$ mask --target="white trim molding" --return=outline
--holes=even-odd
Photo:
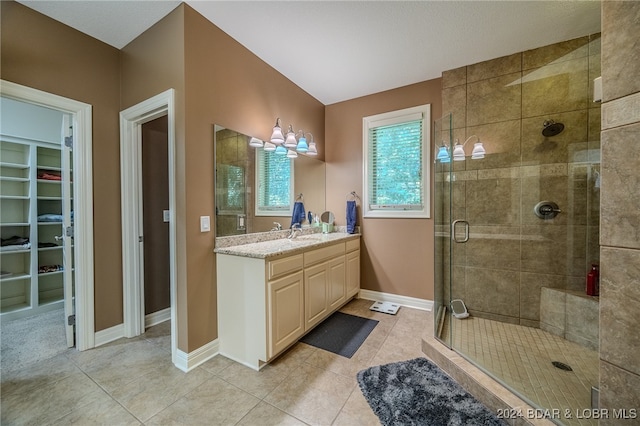
[[[73,151],[74,178],[73,193],[75,209],[74,222],[74,266],[75,284],[76,348],[81,351],[95,347],[94,281],[94,254],[93,191],[92,166],[93,162],[92,147],[92,106],[88,104],[0,79],[0,91],[4,97],[61,111],[73,115],[73,133],[75,140]]]
[[[162,310],[145,315],[145,329],[161,323],[171,319],[171,307]]]
[[[104,330],[99,331],[95,333],[95,347],[101,346],[124,337],[124,326],[122,323],[111,327]]]
[[[219,340],[216,339],[189,353],[185,353],[179,349],[176,350],[176,358],[174,362],[175,366],[184,372],[188,372],[219,354]]]
[[[168,150],[169,204],[170,217],[169,226],[170,304],[172,363],[177,364],[177,261],[176,248],[177,234],[176,227],[175,126],[175,89],[169,89],[159,94],[120,112],[120,141],[122,228],[123,292],[124,337],[133,337],[143,333],[145,324],[142,256],[142,246],[138,238],[142,235],[141,206],[141,169],[140,165],[141,147],[141,124],[166,115],[168,122]]]
[[[375,301],[388,302],[403,306],[428,311],[432,311],[434,303],[432,300],[415,298],[411,297],[386,293],[363,289],[361,289],[357,298]]]

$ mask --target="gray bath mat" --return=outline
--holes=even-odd
[[[321,323],[309,333],[303,337],[300,341],[308,344],[348,358],[352,357],[378,323],[378,321],[364,318],[339,312],[336,312]]]
[[[358,382],[365,398],[383,425],[421,425],[502,426],[507,425],[447,375],[436,365],[424,358],[417,358],[412,360],[373,367],[360,371],[357,375]]]

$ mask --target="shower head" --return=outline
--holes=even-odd
[[[542,132],[543,136],[548,137],[549,137],[555,136],[562,132],[564,128],[564,124],[560,123],[556,123],[556,122],[552,120],[548,120],[543,123],[543,128]]]

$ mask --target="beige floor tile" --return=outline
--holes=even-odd
[[[139,425],[143,424],[139,421],[130,413],[114,400],[105,393],[101,393],[96,400],[75,410],[51,423],[55,426],[64,426],[73,424],[85,426],[100,425],[116,425],[129,426]]]
[[[180,370],[171,365],[163,365],[151,372],[113,390],[110,395],[139,420],[144,422],[202,384],[214,375],[201,368],[197,368],[187,373]]]
[[[2,410],[0,423],[4,425],[39,425],[61,417],[97,400],[104,392],[100,387],[83,373],[78,372],[67,376],[63,379],[34,389],[27,394],[17,393],[2,398]]]
[[[264,366],[259,372],[240,364],[235,363],[222,371],[218,374],[220,378],[257,397],[262,399],[282,382],[291,372],[293,367],[291,367],[292,363],[283,358],[280,362]]]
[[[333,426],[368,426],[379,425],[380,421],[376,415],[372,410],[363,395],[359,387],[354,390],[337,417],[333,423]]]
[[[264,402],[261,402],[255,407],[245,416],[241,420],[237,425],[240,426],[304,426],[305,423],[277,408]]]
[[[301,364],[299,368],[292,372],[286,380],[265,397],[265,401],[307,423],[315,425],[324,425],[331,424],[357,384],[355,378],[348,378],[332,372],[314,367],[307,364]]]
[[[153,417],[144,424],[151,425],[230,425],[236,424],[256,406],[261,400],[217,377],[213,377]]]
[[[75,373],[81,373],[80,369],[74,364],[63,354],[40,362],[32,363],[23,368],[15,370],[2,371],[0,393],[3,399],[11,395],[18,393],[29,393],[39,388],[59,381]]]

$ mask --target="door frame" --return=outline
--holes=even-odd
[[[130,338],[144,333],[145,324],[143,266],[142,248],[138,237],[143,235],[142,222],[142,131],[142,125],[162,116],[167,116],[168,124],[168,144],[169,208],[170,213],[169,228],[170,293],[171,331],[171,342],[172,362],[176,364],[177,338],[177,306],[176,302],[177,288],[176,227],[175,216],[176,209],[175,156],[175,125],[174,88],[168,90],[120,112],[120,148],[122,240],[123,280],[123,314],[124,336]]]
[[[93,183],[92,174],[92,105],[4,80],[0,80],[0,85],[2,96],[27,103],[45,107],[68,113],[73,117],[74,139],[73,159],[75,180],[73,187],[74,204],[78,214],[74,214],[74,244],[75,268],[74,272],[76,285],[75,304],[76,326],[76,348],[81,351],[95,347],[94,281]]]

